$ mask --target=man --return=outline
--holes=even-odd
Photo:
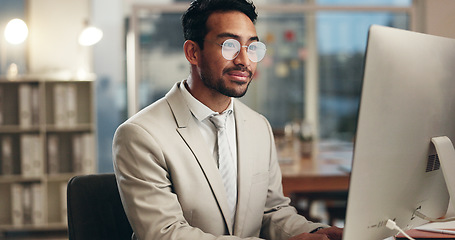
[[[234,99],[245,94],[254,74],[257,64],[265,53],[265,46],[259,41],[254,25],[257,16],[254,5],[246,0],[195,0],[182,18],[186,41],[184,45],[185,55],[191,66],[191,72],[187,79],[176,84],[165,97],[147,107],[125,122],[117,130],[113,141],[114,167],[122,200],[127,215],[137,239],[189,239],[193,240],[220,239],[341,239],[341,229],[310,222],[296,213],[295,209],[289,205],[290,200],[282,195],[281,176],[271,127],[265,118]],[[217,117],[221,116],[227,121],[218,129]]]

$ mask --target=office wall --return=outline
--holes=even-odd
[[[28,53],[29,59],[29,73],[37,73],[60,70],[66,70],[75,71],[84,59],[82,50],[77,41],[79,34],[84,26],[84,20],[88,19],[90,10],[89,6],[90,0],[43,0],[33,1],[28,1],[28,22],[30,31],[29,36],[29,49]]]

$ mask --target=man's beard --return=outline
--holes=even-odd
[[[251,81],[248,82],[246,87],[243,91],[239,92],[234,89],[228,88],[225,83],[225,81],[221,78],[220,78],[216,80],[212,77],[210,73],[208,73],[202,69],[201,74],[201,79],[205,86],[218,92],[226,96],[231,97],[239,98],[244,96],[246,93],[251,82]],[[251,80],[252,75],[251,71],[248,70],[241,67],[232,67],[234,68],[230,68],[223,71],[223,75],[228,72],[233,70],[240,71],[246,71],[249,73],[249,77]]]

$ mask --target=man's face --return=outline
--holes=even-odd
[[[226,60],[222,55],[222,48],[217,44],[221,44],[228,39],[236,39],[244,46],[258,40],[257,34],[254,25],[246,15],[240,12],[232,11],[230,12],[218,12],[214,13],[208,18],[207,23],[208,32],[204,40],[204,47],[201,53],[201,60],[198,70],[202,81],[207,88],[214,90],[226,96],[233,97],[242,97],[246,92],[249,84],[256,69],[257,63],[251,61],[247,55],[246,48],[241,48],[240,52],[236,58],[232,60]]]

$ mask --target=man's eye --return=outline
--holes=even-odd
[[[231,48],[235,48],[235,45],[233,43],[229,43],[229,42],[225,44],[225,46]]]

